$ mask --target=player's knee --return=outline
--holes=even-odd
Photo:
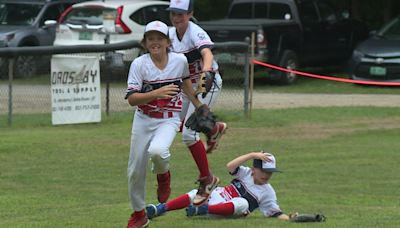
[[[240,216],[246,213],[249,208],[249,204],[247,200],[243,198],[239,197],[232,199],[232,201],[231,201],[234,205],[234,215]]]
[[[187,146],[191,146],[198,142],[199,137],[197,132],[192,131],[185,131],[188,129],[183,129],[182,134],[182,139],[183,143]]]
[[[149,147],[148,151],[150,158],[154,161],[162,159],[165,159],[169,157],[168,148],[163,147],[158,145],[153,145]]]

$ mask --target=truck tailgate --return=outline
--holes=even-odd
[[[252,32],[256,32],[260,28],[259,25],[253,23],[251,24],[244,24],[242,21],[240,25],[236,23],[232,20],[220,20],[218,21],[214,21],[200,22],[196,23],[205,30],[209,35],[214,42],[220,42],[237,41],[244,42],[246,37],[251,37]]]

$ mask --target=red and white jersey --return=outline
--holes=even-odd
[[[162,70],[156,67],[151,58],[149,53],[148,53],[136,58],[131,64],[127,81],[128,86],[127,89],[126,99],[132,94],[138,92],[145,93],[159,88],[163,86],[173,84],[177,85],[181,88],[183,78],[189,78],[189,73],[187,60],[184,55],[170,52],[168,55],[168,62],[166,67]],[[171,111],[176,112],[180,112],[182,107],[182,96],[181,92],[171,98],[165,99],[157,98],[143,105],[138,105],[138,110],[150,110],[160,112]]]
[[[200,53],[203,48],[208,48],[213,49],[214,45],[209,36],[202,28],[190,21],[181,41],[179,40],[175,26],[169,30],[169,36],[172,42],[171,49],[173,52],[185,54],[186,57],[189,64],[190,78],[193,79],[197,79],[199,74],[202,72],[203,63],[203,59],[201,53]],[[213,69],[215,72],[218,68],[218,64],[213,60]],[[217,82],[222,80],[219,74],[215,75]]]
[[[276,213],[281,211],[277,203],[277,199],[276,194],[272,186],[268,183],[263,185],[259,185],[255,184],[253,178],[251,168],[242,166],[241,165],[233,175],[238,178],[232,180],[231,185],[224,188],[223,191],[223,196],[229,198],[225,200],[228,200],[237,197],[242,197],[246,199],[249,203],[249,212],[259,209],[265,216],[269,217]]]

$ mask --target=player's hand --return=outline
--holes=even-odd
[[[297,212],[292,215],[292,214],[290,211],[289,218],[290,219],[296,217],[299,215],[298,212]]]
[[[178,85],[170,84],[153,91],[156,93],[156,97],[159,98],[172,98],[179,93],[180,90]]]
[[[262,150],[261,152],[257,152],[253,153],[254,157],[254,159],[262,160],[264,162],[268,162],[273,161],[269,158],[270,154],[265,154]]]

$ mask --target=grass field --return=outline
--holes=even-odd
[[[399,149],[400,145],[400,108],[356,107],[332,107],[328,108],[302,108],[275,110],[253,110],[252,121],[221,113],[215,113],[230,125],[217,150],[208,156],[211,170],[222,180],[220,186],[227,186],[232,178],[226,169],[226,163],[238,156],[248,152],[264,150],[275,155],[278,168],[284,172],[274,174],[270,182],[277,192],[278,202],[283,212],[322,213],[327,217],[326,223],[310,224],[296,224],[264,217],[258,210],[244,219],[228,220],[208,220],[201,217],[187,218],[184,210],[171,212],[150,222],[150,227],[229,227],[233,228],[254,227],[400,227],[400,182],[398,176],[400,169]],[[128,160],[132,113],[104,116],[101,124],[51,126],[50,113],[46,119],[43,115],[13,116],[14,120],[24,120],[22,124],[14,124],[12,128],[4,127],[0,131],[0,227],[94,227],[98,228],[125,227],[131,213],[127,189],[126,168]],[[172,197],[176,197],[198,186],[195,182],[198,174],[195,164],[187,148],[183,143],[179,132],[171,148]],[[146,203],[157,203],[156,192],[156,176],[148,171]],[[0,122],[6,122],[8,116],[0,116]]]

